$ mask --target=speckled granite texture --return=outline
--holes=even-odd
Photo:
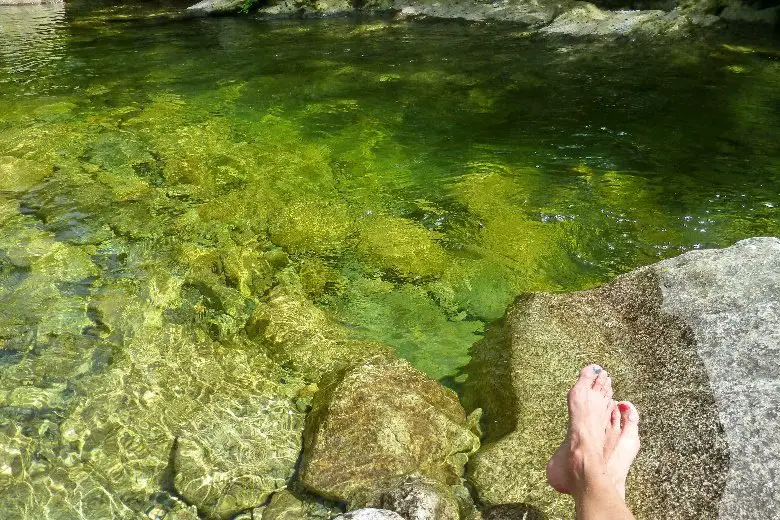
[[[581,365],[597,361],[610,370],[616,383],[616,398],[634,400],[642,415],[643,446],[629,480],[628,499],[638,518],[780,518],[780,496],[773,484],[779,468],[777,422],[780,399],[780,240],[772,238],[747,239],[726,250],[697,251],[629,273],[598,289],[562,295],[535,294],[519,298],[501,321],[488,330],[485,340],[475,346],[464,401],[467,409],[483,407],[484,445],[469,462],[468,475],[485,505],[529,503],[539,507],[552,518],[572,517],[574,507],[569,498],[552,491],[545,483],[544,462],[564,436],[566,420],[565,394]]]
[[[715,398],[718,414],[728,442],[731,462],[719,508],[719,517],[725,519],[780,518],[780,379],[780,240],[773,238],[755,238],[742,241],[730,248],[713,251],[697,251],[657,264],[654,269],[660,277],[664,311],[680,318],[693,329],[698,353],[705,366]]]

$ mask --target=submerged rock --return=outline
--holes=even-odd
[[[253,512],[253,519],[258,520],[311,520],[328,520],[339,514],[341,510],[336,504],[325,502],[311,494],[301,489],[293,483],[294,491],[286,489],[275,492],[267,506],[260,512]]]
[[[388,480],[409,475],[423,476],[443,485],[458,485],[468,456],[478,448],[479,442],[455,394],[415,369],[405,361],[376,356],[345,369],[330,374],[322,380],[306,422],[300,479],[305,486],[322,496],[360,506],[388,487]]]
[[[368,355],[389,352],[391,348],[376,342],[366,341],[351,338],[346,328],[338,324],[324,311],[309,301],[297,284],[280,284],[273,289],[253,313],[247,328],[250,338],[261,341],[271,357],[277,362],[291,367],[315,383],[327,372],[349,364]]]
[[[362,497],[353,499],[353,504],[362,507],[375,507],[393,511],[398,513],[407,520],[446,520],[473,519],[476,511],[468,491],[463,486],[449,486],[429,478],[413,476],[404,476],[392,478],[376,483],[373,489]]]
[[[191,335],[174,326],[157,335],[136,338],[124,354],[115,359],[110,370],[89,380],[79,391],[84,396],[61,426],[63,459],[86,465],[104,486],[115,494],[115,498],[135,510],[142,510],[149,497],[172,483],[179,494],[208,518],[229,518],[237,512],[260,505],[292,476],[299,453],[303,416],[294,406],[293,399],[300,384],[294,377],[276,368],[264,356],[241,349],[225,347]],[[95,515],[104,511],[96,508]]]
[[[382,270],[387,271],[398,277],[411,279],[440,274],[446,263],[446,255],[438,241],[441,235],[404,218],[388,217],[372,217],[363,222],[360,231],[360,238],[357,249],[365,257]]]
[[[402,520],[405,518],[394,512],[382,509],[370,508],[365,508],[350,512],[336,518],[336,520]]]
[[[779,370],[780,363],[780,239],[758,238],[743,241],[728,249],[693,252],[631,272],[600,288],[566,295],[534,294],[519,298],[501,321],[488,330],[485,340],[475,346],[465,390],[466,408],[483,407],[485,435],[483,447],[469,462],[468,475],[484,504],[532,503],[541,507],[552,517],[572,515],[572,501],[547,487],[543,467],[566,430],[566,393],[582,364],[601,362],[613,376],[617,398],[633,400],[642,415],[641,433],[644,443],[628,482],[628,501],[638,517],[655,518],[674,512],[675,518],[768,518],[780,515],[780,498],[770,475],[780,467],[776,429],[766,418],[780,414]]]

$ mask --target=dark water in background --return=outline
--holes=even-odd
[[[361,337],[388,342],[420,368],[439,378],[451,377],[467,360],[467,349],[515,295],[528,290],[569,291],[593,286],[638,266],[697,248],[722,247],[754,235],[780,235],[780,51],[772,39],[721,36],[678,43],[619,40],[614,42],[537,38],[512,27],[451,22],[405,23],[345,20],[267,23],[249,19],[170,19],[174,9],[144,6],[86,9],[76,4],[67,11],[62,7],[0,8],[0,285],[5,389],[61,378],[59,363],[31,373],[18,364],[43,338],[65,334],[109,336],[95,316],[94,300],[109,301],[116,284],[151,284],[156,272],[190,280],[204,255],[226,255],[238,248],[278,252],[285,259],[273,268],[285,269],[311,300]],[[242,332],[244,315],[217,297],[186,286],[166,301],[169,320],[189,321],[221,340]],[[255,306],[265,288],[232,283]],[[110,330],[110,340],[121,346],[122,329]]]

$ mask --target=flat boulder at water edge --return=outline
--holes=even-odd
[[[566,432],[566,394],[581,367],[593,361],[602,364],[612,375],[616,399],[632,400],[641,412],[642,449],[629,477],[627,500],[638,518],[780,518],[780,491],[774,479],[780,470],[780,440],[776,418],[780,415],[780,239],[754,237],[722,250],[695,251],[629,273],[598,289],[559,295],[536,293],[519,298],[473,349],[464,398],[467,409],[482,407],[485,433],[481,450],[469,460],[468,477],[484,506],[531,503],[555,518],[573,516],[573,504],[567,496],[555,493],[545,482],[545,464]]]

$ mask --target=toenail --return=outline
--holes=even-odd
[[[598,374],[603,370],[602,367],[598,366],[599,365],[594,365],[593,369],[594,373]]]
[[[630,407],[627,404],[623,403],[619,403],[618,406],[619,410],[623,413],[630,411]]]

